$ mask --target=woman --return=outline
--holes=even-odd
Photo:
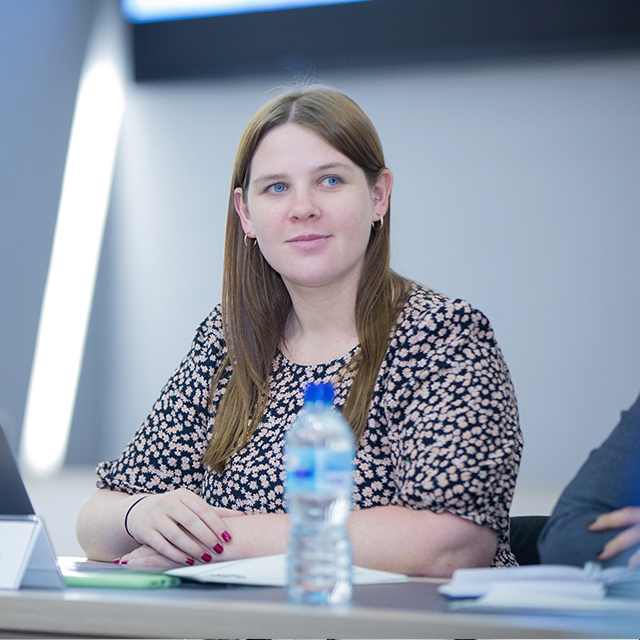
[[[332,380],[336,387],[336,402],[356,436],[354,509],[348,523],[356,565],[417,575],[449,576],[456,567],[514,564],[508,545],[508,513],[521,453],[517,408],[509,374],[486,317],[461,300],[452,301],[399,276],[389,269],[390,198],[393,181],[374,127],[356,103],[332,89],[314,88],[277,97],[254,116],[242,136],[234,168],[227,220],[222,303],[200,326],[188,355],[164,388],[149,417],[118,460],[98,466],[98,492],[84,505],[78,520],[78,537],[89,558],[148,566],[172,566],[284,553],[289,525],[284,505],[282,449],[286,430],[302,406],[302,387],[310,380]]]

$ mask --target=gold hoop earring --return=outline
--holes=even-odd
[[[255,247],[257,243],[257,239],[256,238],[252,238],[245,234],[244,237],[244,245],[249,249],[251,249]],[[254,241],[251,243],[248,241],[250,240]]]
[[[372,222],[372,227],[375,232],[380,231],[384,224],[384,217],[382,217],[378,220]],[[380,223],[377,225],[376,227],[376,223]]]

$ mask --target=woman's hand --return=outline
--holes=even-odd
[[[598,557],[599,560],[606,560],[614,556],[622,551],[640,543],[640,507],[627,507],[622,509],[600,515],[588,528],[592,531],[601,531],[626,527],[626,529],[614,537],[604,546],[603,550]],[[628,566],[633,567],[640,566],[640,550],[638,550],[628,559]]]
[[[133,569],[154,569],[167,570],[181,567],[185,565],[179,565],[162,555],[146,544],[145,543],[131,552],[113,562],[121,564]]]
[[[243,512],[213,507],[194,493],[186,489],[178,489],[167,493],[148,495],[137,503],[128,511],[127,526],[131,536],[143,546],[122,557],[129,564],[144,562],[160,562],[154,553],[171,562],[171,566],[192,565],[196,563],[207,563],[224,552],[224,545],[231,542],[231,535],[222,519],[245,515]]]

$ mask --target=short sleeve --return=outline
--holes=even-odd
[[[516,400],[509,373],[487,317],[462,300],[452,301],[434,294],[434,298],[411,312],[404,322],[408,328],[400,337],[395,349],[396,357],[388,380],[385,401],[389,421],[392,426],[391,438],[396,488],[395,503],[418,509],[428,509],[437,513],[447,511],[496,530],[504,544],[508,536],[508,516],[521,455],[522,443]]]
[[[180,488],[186,488],[199,494],[204,474],[201,460],[208,443],[208,427],[209,421],[208,402],[210,383],[226,352],[223,341],[220,313],[218,306],[199,327],[188,353],[162,390],[149,415],[117,460],[100,463],[97,468],[97,487],[133,494],[142,492],[160,493]]]

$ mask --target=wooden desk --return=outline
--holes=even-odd
[[[287,605],[285,589],[217,586],[200,586],[153,590],[69,589],[62,591],[30,590],[0,591],[0,638],[60,636],[64,637],[81,636],[137,638],[467,638],[599,638],[639,637],[640,621],[609,620],[600,617],[475,615],[449,612],[447,601],[436,592],[436,583],[423,581],[401,584],[360,586],[355,588],[353,608],[345,612]]]

